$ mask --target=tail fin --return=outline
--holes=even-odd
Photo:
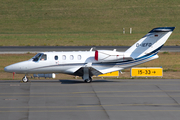
[[[156,53],[157,54],[158,52],[167,40],[171,34],[172,32],[175,28],[176,27],[158,27],[160,28],[155,28],[153,29],[147,34],[143,37],[137,42],[127,50],[125,51],[125,55],[126,54],[135,59],[140,58],[140,57]]]

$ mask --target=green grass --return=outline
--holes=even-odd
[[[96,45],[131,45],[143,36],[153,28],[161,26],[175,26],[176,28],[169,40],[165,45],[180,45],[179,38],[180,40],[180,21],[179,23],[180,15],[180,1],[178,0],[168,1],[170,0],[123,0],[119,1],[113,0],[105,0],[107,1],[98,0],[94,1],[94,0],[63,0],[59,1],[55,0],[48,1],[50,0],[25,0],[21,1],[17,0],[7,0],[1,1],[0,8],[1,8],[0,15],[0,46],[49,46],[64,45],[62,46],[73,45],[89,45],[87,46]],[[129,29],[131,26],[133,29],[133,34],[129,36]],[[124,36],[122,32],[123,27],[126,29],[126,33]]]
[[[180,71],[180,53],[178,52],[171,53],[167,52],[161,52],[163,53],[158,53],[159,57],[158,59],[152,61],[139,65],[141,67],[153,67],[151,66],[156,67],[162,67],[164,71],[174,71],[172,72]]]

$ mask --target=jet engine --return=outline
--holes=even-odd
[[[133,58],[128,55],[125,55],[124,52],[118,52],[115,50],[111,51],[107,50],[96,50],[95,53],[95,60],[100,62],[113,61],[120,61],[131,60],[135,60]]]

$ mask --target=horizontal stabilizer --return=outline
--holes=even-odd
[[[174,30],[176,28],[174,27],[158,27],[160,28],[155,28],[148,33],[157,32],[170,32]]]

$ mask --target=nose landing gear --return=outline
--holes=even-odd
[[[22,82],[23,82],[25,83],[29,81],[28,77],[26,77],[26,75],[22,78]]]

